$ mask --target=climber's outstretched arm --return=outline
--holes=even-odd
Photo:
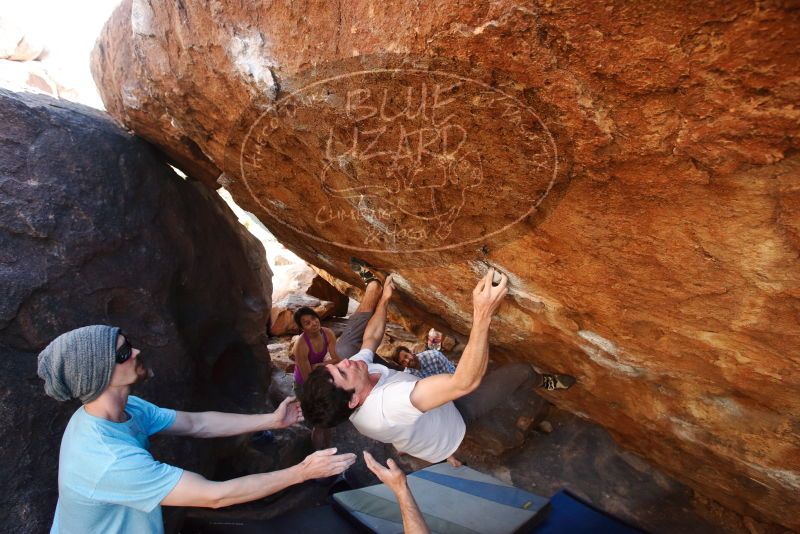
[[[479,386],[487,368],[489,349],[488,338],[491,319],[507,293],[507,276],[501,275],[500,284],[493,286],[494,269],[489,269],[488,273],[479,282],[473,292],[473,323],[468,342],[454,374],[439,374],[418,381],[411,394],[410,400],[415,407],[421,411],[425,412],[471,393]]]

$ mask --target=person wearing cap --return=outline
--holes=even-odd
[[[191,413],[161,408],[129,393],[131,387],[152,375],[139,353],[117,327],[94,325],[73,330],[57,337],[38,356],[38,374],[44,381],[45,393],[60,402],[78,398],[83,403],[70,419],[61,442],[58,479],[59,495],[51,533],[124,532],[163,532],[161,506],[221,507],[259,499],[306,480],[339,474],[355,462],[354,454],[337,454],[334,448],[313,453],[295,466],[274,472],[254,474],[225,481],[209,481],[199,474],[157,461],[149,452],[149,437],[157,433],[208,438],[229,436],[287,427],[303,420],[302,412],[293,396],[285,399],[274,413],[248,415],[213,412]]]

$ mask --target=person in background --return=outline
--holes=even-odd
[[[294,312],[294,320],[301,332],[292,349],[292,355],[295,362],[294,374],[295,390],[299,389],[312,370],[328,363],[338,363],[340,359],[336,351],[336,336],[332,330],[322,326],[318,314],[312,309],[308,307],[303,307]],[[332,429],[312,425],[311,432],[311,439],[314,449],[319,450],[329,448],[332,442]]]
[[[302,307],[294,312],[293,318],[301,333],[292,347],[292,355],[295,362],[294,374],[295,384],[300,387],[313,369],[328,363],[336,363],[340,362],[336,349],[336,335],[330,328],[322,327],[320,317],[312,308]]]
[[[438,374],[453,374],[456,370],[456,365],[450,360],[439,350],[428,350],[415,354],[411,350],[404,346],[400,346],[395,349],[392,359],[404,368],[404,372],[409,373],[420,378],[424,378]]]

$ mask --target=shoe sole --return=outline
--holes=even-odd
[[[350,267],[360,278],[367,285],[372,281],[376,281],[383,286],[383,281],[374,273],[374,268],[362,260],[355,258],[350,258]]]

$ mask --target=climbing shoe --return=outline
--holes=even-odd
[[[542,374],[542,382],[541,387],[549,391],[569,389],[576,381],[574,377],[568,375],[556,374]]]
[[[362,280],[367,286],[371,281],[376,281],[382,285],[382,281],[375,273],[369,265],[365,262],[356,258],[350,258],[350,267]]]

